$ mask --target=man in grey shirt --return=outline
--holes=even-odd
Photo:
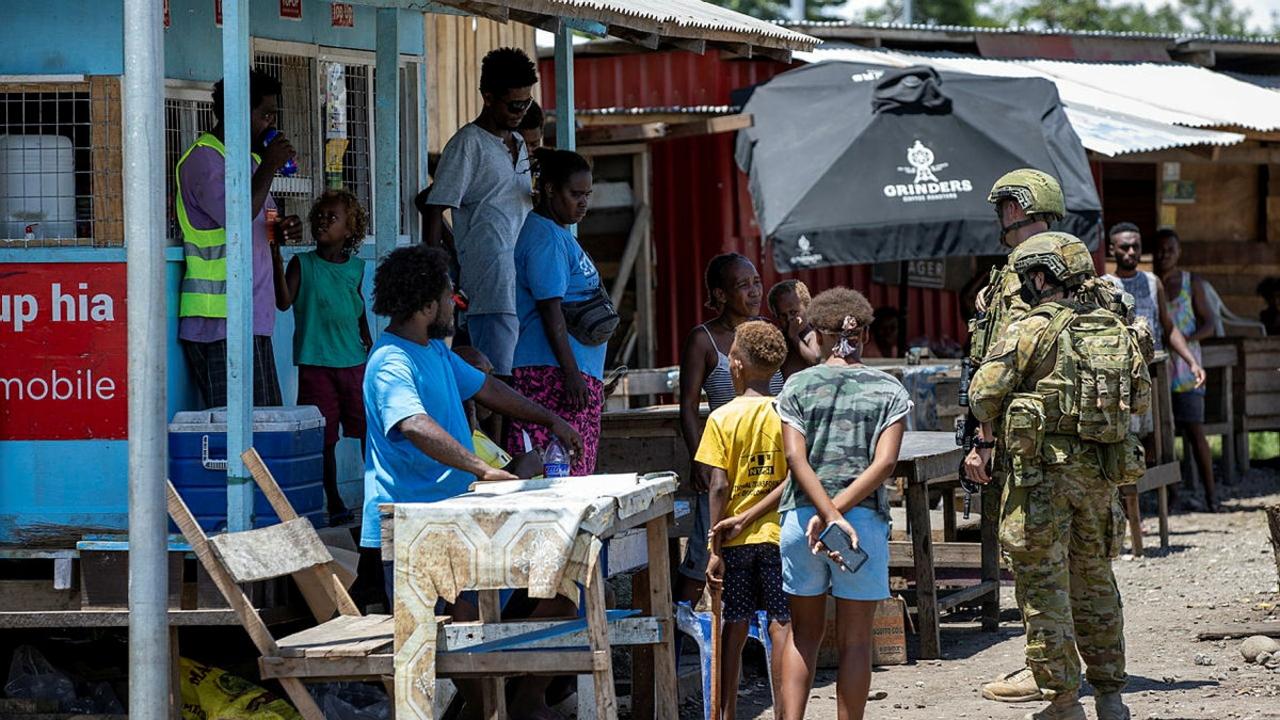
[[[476,120],[462,127],[444,147],[430,192],[426,199],[425,242],[433,246],[445,246],[443,211],[452,208],[454,247],[448,248],[461,266],[460,288],[469,296],[466,324],[473,345],[491,359],[497,375],[509,378],[519,327],[515,304],[515,272],[513,251],[523,222],[533,203],[529,156],[518,129],[532,101],[531,88],[537,81],[536,66],[522,50],[502,47],[489,53],[483,60],[480,83],[484,106]]]

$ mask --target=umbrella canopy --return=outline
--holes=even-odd
[[[923,66],[888,72],[880,66],[834,60],[789,71],[754,89],[743,111],[754,116],[754,126],[739,133],[735,158],[748,175],[754,208],[764,236],[771,242],[779,271],[959,255],[1003,254],[995,212],[986,197],[995,179],[1021,166],[1040,169],[1057,177],[1063,186],[1068,217],[1055,228],[1071,232],[1095,248],[1100,234],[1101,207],[1084,150],[1066,116],[1053,83],[1039,78],[999,78],[938,71]]]

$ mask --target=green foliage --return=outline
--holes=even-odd
[[[991,0],[914,0],[912,22],[923,24],[977,26],[1015,26],[1086,31],[1134,32],[1163,34],[1249,35],[1251,19],[1255,25],[1270,21],[1274,32],[1280,28],[1276,18],[1251,18],[1249,11],[1234,4],[1234,0],[1169,0],[1150,8],[1140,0]],[[868,9],[862,18],[868,22],[903,22],[903,0],[885,0],[884,4]],[[753,0],[723,0],[727,2],[749,2]]]

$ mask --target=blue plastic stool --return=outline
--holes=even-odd
[[[711,711],[710,704],[711,661],[712,651],[711,630],[712,618],[710,613],[694,611],[689,602],[681,601],[676,605],[676,618],[678,630],[692,637],[698,644],[700,660],[704,720],[710,720]],[[764,646],[767,670],[772,679],[772,669],[771,665],[772,645],[768,630],[769,619],[765,611],[757,611],[755,621],[750,624],[748,637],[759,641]],[[772,698],[772,680],[769,684],[772,699],[776,702],[776,698]]]

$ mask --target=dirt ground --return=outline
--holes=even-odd
[[[1194,636],[1199,626],[1280,620],[1280,590],[1263,507],[1280,501],[1280,473],[1273,467],[1253,469],[1246,479],[1220,489],[1224,510],[1220,515],[1180,511],[1171,516],[1171,548],[1160,550],[1155,518],[1145,520],[1146,557],[1123,556],[1114,565],[1124,601],[1130,682],[1125,695],[1135,719],[1182,720],[1216,718],[1239,720],[1280,717],[1280,672],[1243,662],[1237,640],[1198,642]],[[962,718],[998,720],[1021,718],[1035,706],[1004,705],[981,699],[978,689],[981,682],[1021,666],[1024,641],[1010,586],[1004,589],[1002,621],[998,633],[984,633],[972,618],[945,616],[942,634],[944,659],[876,669],[872,683],[873,698],[883,692],[883,698],[869,702],[866,717],[902,720],[936,720]],[[771,719],[768,687],[759,671],[749,664],[738,711],[740,720]],[[808,706],[807,719],[824,720],[836,718],[834,673],[820,672]],[[701,708],[689,702],[682,710],[683,718],[702,718]],[[1084,701],[1090,718],[1094,717],[1091,698]],[[914,655],[914,642],[909,636],[909,654]]]

